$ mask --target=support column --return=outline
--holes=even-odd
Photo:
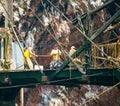
[[[24,106],[24,90],[25,89],[21,88],[20,93],[20,106]]]
[[[5,13],[5,28],[8,28],[9,22],[13,23],[13,0],[6,0],[5,5],[5,11],[4,9]]]
[[[13,0],[7,0],[5,6],[5,10],[6,8],[5,13],[5,28],[8,28],[9,27],[9,23],[12,23],[13,25]],[[8,55],[7,59],[10,60],[12,57],[12,39],[10,35],[8,38],[9,39],[8,48],[8,54],[6,55]]]

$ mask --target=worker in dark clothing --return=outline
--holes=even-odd
[[[5,27],[5,16],[2,14],[4,13],[0,11],[0,27]]]

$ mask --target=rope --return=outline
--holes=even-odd
[[[109,56],[98,47],[89,37],[85,35],[85,33],[80,30],[77,26],[74,26],[82,35],[94,45],[95,45],[98,50],[101,51],[108,59]],[[72,21],[67,18],[64,14],[64,13],[59,10],[50,0],[47,0],[54,8],[62,14],[62,16],[64,16],[68,21],[68,22],[72,23]],[[112,60],[111,59],[112,62],[119,67],[118,64],[115,63],[117,62],[115,62]]]
[[[76,66],[77,68],[81,68],[80,67],[77,63],[75,63],[73,58],[69,56],[69,55],[64,49],[60,43],[56,38],[56,37],[52,35],[53,34],[49,31],[48,27],[46,28],[47,30],[50,34],[50,36],[51,34],[54,39],[62,49],[64,52],[72,61]],[[32,11],[34,14],[41,24],[44,26],[44,23],[42,21],[35,12],[33,12],[33,10],[31,8],[32,7],[29,7]],[[55,33],[53,27],[51,26],[54,33],[55,36]],[[85,72],[80,71],[83,73]]]
[[[108,53],[112,56],[109,56],[105,58],[106,57],[102,57],[98,56],[101,54],[97,53],[99,54],[92,54],[94,55],[91,57],[104,60],[110,61],[110,65],[111,63],[115,63],[116,66],[117,64],[118,69],[120,67],[117,62],[120,62],[119,59],[116,58],[118,50],[117,45],[119,44],[117,43],[110,43],[112,44],[99,45],[102,49],[103,47],[103,51],[105,49],[107,54]],[[94,45],[93,48],[93,53],[97,50],[96,49]],[[103,54],[100,55],[105,56]]]
[[[97,49],[98,47],[98,51],[99,50],[107,57],[109,57],[106,53],[101,50],[94,42],[89,39],[90,38],[86,36],[78,27],[74,26],[77,30],[83,34],[92,44],[96,46]],[[68,21],[68,22],[72,23],[61,11],[48,0],[47,0],[56,10],[57,8],[57,12],[58,10]],[[65,54],[68,54],[64,49],[59,42],[55,37],[55,36],[52,35],[48,28],[47,29],[47,30],[52,36],[56,41],[60,47],[64,50]],[[36,17],[43,26],[44,26],[43,22],[42,22],[38,16],[37,17],[36,12],[35,14],[31,8],[30,8]],[[79,69],[79,65],[73,61],[73,59],[69,56],[69,57],[74,63]],[[119,67],[118,64],[115,64],[117,63],[112,60],[113,63]],[[54,31],[54,30],[53,29],[53,31]],[[55,35],[55,32],[54,33]]]
[[[27,64],[27,61],[24,54],[24,52],[23,49],[20,43],[18,36],[17,35],[13,25],[12,26],[11,19],[9,20],[9,23],[13,31],[16,38],[17,42],[22,52],[23,56]],[[6,9],[0,0],[0,2],[2,4],[2,6],[4,9],[9,18],[10,16]],[[38,62],[34,58],[35,62],[39,66]],[[40,70],[42,74],[44,74],[42,70]],[[24,40],[23,40],[24,41]],[[25,43],[25,42],[24,42]],[[39,67],[40,68],[40,67]]]
[[[111,90],[115,87],[119,85],[120,85],[120,82],[118,82],[118,83],[111,87],[105,90],[97,95],[99,97],[105,93]],[[91,102],[89,101],[95,100],[93,98],[86,101],[86,102],[80,105],[80,106],[84,106],[85,104]]]
[[[112,89],[120,84],[120,82],[116,84],[115,85],[108,89],[103,91],[103,92],[98,95],[99,96],[100,96],[106,92]],[[11,87],[0,87],[0,89],[7,88],[19,87],[17,86],[13,86]],[[91,101],[92,100],[94,99],[91,99],[89,100],[83,104],[80,106],[82,106],[87,103]],[[32,85],[33,85],[33,84],[29,84],[25,86]],[[23,86],[25,85],[20,85]],[[49,81],[48,83],[50,83]],[[1,2],[1,1],[0,0],[0,2]],[[65,78],[65,80],[66,80],[66,79]],[[59,81],[60,81],[60,80],[59,79]],[[62,81],[63,81],[63,80],[62,79]],[[51,80],[51,82],[52,82],[52,81]],[[46,83],[47,83],[47,82],[46,81]],[[39,84],[39,83],[38,82],[38,84]]]
[[[80,29],[77,29],[79,28],[75,26],[78,31],[79,31],[89,40],[95,45],[97,45],[89,39]],[[65,14],[62,14],[64,17],[68,19],[68,21],[72,23],[66,16],[63,15]],[[35,14],[41,23],[44,24],[42,22],[36,14]],[[58,41],[57,43],[60,45]],[[52,5],[56,8],[53,4]],[[99,50],[101,51],[100,47]],[[96,46],[97,48],[99,47],[97,46]],[[65,52],[66,54],[68,53],[66,52]],[[75,64],[76,66],[78,65],[76,64]],[[51,3],[50,0],[49,2]],[[48,31],[50,32],[49,29]],[[73,62],[72,58],[71,59]],[[58,10],[58,9],[57,8],[57,10]],[[60,10],[60,12],[61,12],[61,11]],[[52,34],[51,33],[51,35],[52,35]],[[55,38],[54,37],[54,39],[55,39]],[[57,41],[57,40],[56,39],[56,41]]]
[[[68,52],[64,49],[60,42],[58,41],[56,37],[52,35],[52,33],[48,30],[51,35],[61,48],[64,53],[71,59],[69,60],[73,60],[72,61],[78,69],[81,67],[74,61],[74,59],[70,56],[69,56]],[[54,35],[56,35],[55,32],[55,31],[52,25],[51,24],[50,22],[50,24],[51,26],[53,31]],[[82,73],[84,73],[82,70],[78,70]],[[48,15],[47,11],[46,10],[45,8],[45,10],[47,14]],[[42,4],[43,6],[43,1]],[[41,0],[41,1],[42,1],[43,0]]]

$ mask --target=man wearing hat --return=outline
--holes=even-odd
[[[69,53],[70,58],[76,51],[76,47],[75,46],[71,46]],[[75,62],[80,64],[81,62],[82,61],[78,58],[76,57],[72,60]]]
[[[50,68],[53,69],[60,65],[61,64],[60,55],[61,57],[61,52],[58,47],[58,45],[55,45],[50,54],[51,57],[52,55],[52,60],[50,64]]]
[[[72,56],[76,51],[76,50],[75,46],[71,46],[69,53],[69,56]]]

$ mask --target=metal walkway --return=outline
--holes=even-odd
[[[106,29],[109,25],[120,17],[120,9],[118,9],[114,15],[100,28],[87,39],[87,36],[83,45],[79,47],[75,54],[72,55],[72,58],[76,58],[74,57],[79,56],[82,51],[85,51],[85,59],[87,64],[85,64],[84,71],[87,73],[85,74],[81,73],[77,68],[74,68],[68,67],[68,64],[72,61],[68,58],[57,70],[43,70],[44,74],[44,76],[41,72],[41,70],[15,70],[17,71],[11,70],[4,70],[0,72],[0,106],[14,106],[15,104],[15,98],[17,95],[20,89],[24,87],[34,87],[37,85],[35,84],[46,85],[60,85],[69,87],[80,86],[78,85],[83,84],[98,85],[111,86],[115,84],[120,82],[120,72],[119,67],[95,67],[95,61],[93,62],[93,60],[96,60],[88,56],[89,50],[85,50],[91,45],[91,41],[92,41],[99,35],[104,31],[106,30]],[[75,24],[79,22],[80,20],[82,21],[86,19],[89,20],[88,17],[92,17],[95,14],[101,10],[105,8],[109,5],[113,3],[119,3],[120,0],[111,0],[102,6],[94,10],[84,14],[78,19],[74,20],[73,24]],[[85,35],[88,36],[90,31],[89,30],[85,30]],[[86,29],[85,26],[83,29]],[[81,27],[82,28],[82,25],[80,25]]]

